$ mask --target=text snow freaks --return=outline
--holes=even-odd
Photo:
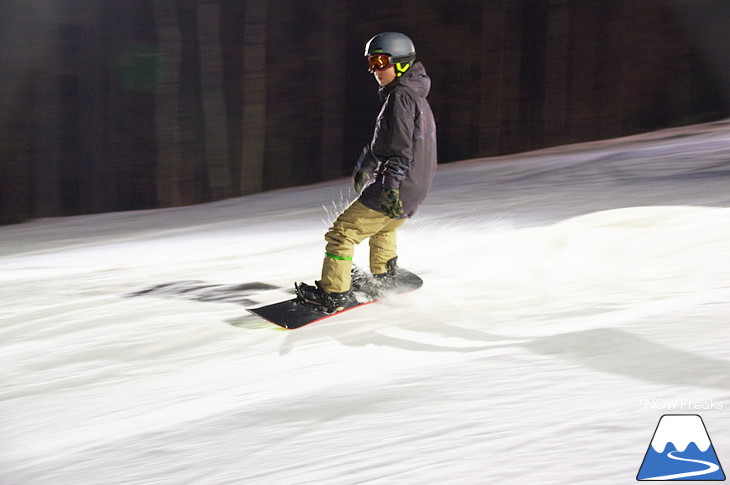
[[[724,410],[724,402],[711,400],[707,401],[699,401],[687,399],[640,399],[640,407],[642,410],[697,411]]]

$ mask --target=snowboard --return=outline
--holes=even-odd
[[[387,290],[383,290],[378,287],[377,281],[360,270],[353,275],[353,297],[349,305],[339,312],[329,313],[318,308],[301,302],[296,298],[254,308],[247,309],[247,311],[285,329],[296,329],[354,309],[372,303],[382,300],[390,296],[416,290],[422,286],[423,280],[416,274],[398,267],[395,278],[395,284],[388,286]]]

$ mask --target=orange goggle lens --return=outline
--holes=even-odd
[[[392,59],[389,55],[385,54],[376,54],[368,56],[368,62],[369,72],[376,70],[380,70],[388,68],[392,65]]]

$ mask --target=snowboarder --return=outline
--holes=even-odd
[[[324,308],[330,312],[340,311],[346,306],[351,293],[351,275],[354,246],[369,238],[370,252],[370,269],[373,276],[382,280],[392,279],[397,267],[396,231],[408,218],[412,217],[426,196],[435,174],[437,162],[436,127],[430,106],[426,98],[429,93],[431,82],[422,63],[416,60],[416,52],[412,40],[402,33],[386,32],[375,36],[366,43],[365,50],[369,69],[380,86],[379,93],[383,105],[376,121],[373,138],[363,151],[353,171],[353,183],[359,197],[341,213],[326,234],[325,257],[320,280],[313,286],[302,283],[295,285],[300,301]]]

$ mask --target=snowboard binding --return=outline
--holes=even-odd
[[[350,302],[350,296],[351,292],[335,293],[328,293],[321,288],[319,281],[315,281],[315,286],[309,285],[305,283],[295,283],[295,288],[297,296],[297,301],[302,304],[314,307],[326,313],[335,313],[344,310]]]

